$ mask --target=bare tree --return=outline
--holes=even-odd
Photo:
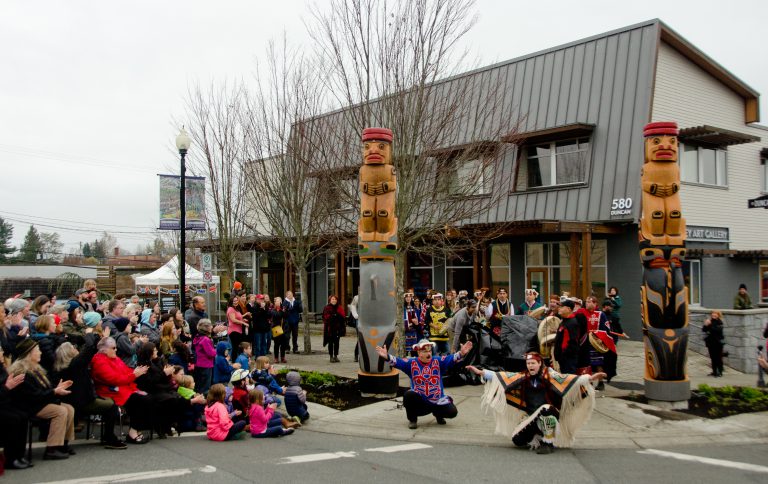
[[[309,30],[328,65],[326,88],[344,108],[314,123],[321,125],[320,136],[333,138],[327,164],[353,180],[360,162],[359,135],[366,126],[382,126],[392,129],[395,135],[393,156],[398,182],[396,204],[399,235],[399,249],[396,264],[399,295],[403,292],[405,258],[407,253],[422,252],[447,256],[499,235],[502,227],[493,223],[492,212],[510,188],[494,182],[502,176],[503,159],[515,150],[509,141],[520,121],[512,106],[504,104],[504,80],[492,69],[480,70],[468,75],[457,75],[469,68],[466,53],[457,49],[459,41],[472,27],[475,21],[473,0],[409,0],[391,2],[384,0],[334,0],[314,12],[314,20]],[[345,183],[342,176],[337,178],[336,190],[349,200],[342,205],[354,207],[359,204],[357,183]],[[356,232],[357,210],[347,210],[344,229],[349,235]]]
[[[333,227],[333,204],[324,184],[326,155],[329,139],[319,135],[318,125],[305,121],[317,117],[324,109],[320,66],[308,60],[299,49],[291,49],[284,39],[281,44],[271,43],[267,51],[266,62],[257,69],[255,87],[243,119],[250,162],[247,170],[249,185],[249,202],[255,210],[252,227],[253,231],[264,235],[272,247],[285,252],[298,275],[303,302],[304,353],[311,352],[308,310],[308,266],[317,255],[322,254],[335,238]]]
[[[235,261],[244,237],[250,233],[246,223],[249,216],[246,200],[246,176],[243,168],[246,157],[242,115],[247,99],[243,84],[238,82],[233,84],[213,85],[206,89],[196,86],[189,91],[186,103],[186,123],[196,147],[188,153],[188,166],[192,172],[206,177],[206,210],[208,243],[216,251],[218,268],[222,271],[222,286],[227,287],[234,279]]]

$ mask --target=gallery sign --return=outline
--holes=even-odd
[[[687,241],[712,242],[729,242],[729,228],[725,227],[715,227],[693,226],[686,226],[686,235]]]

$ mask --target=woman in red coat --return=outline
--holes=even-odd
[[[99,397],[112,399],[116,405],[123,407],[130,418],[131,425],[128,432],[127,442],[137,444],[143,444],[147,442],[146,437],[135,429],[151,428],[147,417],[152,413],[152,398],[144,392],[139,391],[135,382],[137,378],[147,373],[148,366],[139,366],[134,369],[129,367],[118,357],[115,340],[110,337],[101,339],[97,346],[98,353],[94,356],[91,365],[91,375],[94,382],[95,390]]]
[[[329,298],[329,304],[325,306],[323,313],[324,335],[323,346],[327,344],[331,362],[339,362],[338,355],[339,349],[340,337],[345,335],[345,315],[343,307],[339,302],[337,296],[331,295]]]

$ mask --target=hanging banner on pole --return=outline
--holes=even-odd
[[[160,174],[159,179],[159,208],[160,212],[159,223],[159,230],[180,230],[180,206],[179,193],[181,180],[180,176]],[[185,176],[185,183],[186,230],[205,230],[205,178]]]

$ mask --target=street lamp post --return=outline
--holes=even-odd
[[[178,258],[179,278],[180,311],[185,312],[185,300],[186,296],[185,285],[185,280],[186,264],[185,260],[186,250],[186,215],[185,192],[185,158],[191,142],[189,137],[183,127],[176,138],[176,145],[180,155],[180,190],[179,194],[180,202],[180,253]]]

